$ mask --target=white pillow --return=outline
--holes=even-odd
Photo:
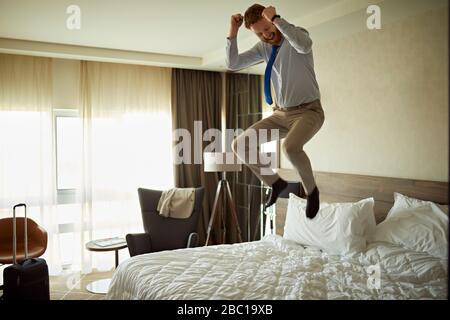
[[[320,208],[315,218],[311,219],[306,217],[306,201],[290,193],[283,238],[294,241],[300,244],[310,246],[316,247],[330,254],[335,254],[342,255],[354,252],[365,251],[367,239],[375,229],[376,223],[373,209],[374,205],[374,198],[364,199],[355,203],[320,203]]]
[[[414,251],[425,252],[433,256],[446,259],[448,256],[448,215],[443,212],[441,208],[432,202],[411,198],[398,193],[394,193],[394,204],[384,221],[377,225],[376,229],[371,241],[380,241],[387,242],[401,246]]]

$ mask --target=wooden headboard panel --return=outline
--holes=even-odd
[[[320,192],[320,200],[324,202],[355,202],[365,198],[372,197],[376,200],[374,210],[377,223],[381,222],[386,216],[394,201],[393,196],[394,191],[405,195],[419,199],[431,201],[440,204],[448,204],[448,182],[442,182],[419,180],[350,174],[323,172],[314,172],[316,183]],[[283,235],[288,199],[278,199],[276,206],[276,234]],[[278,174],[284,179],[291,182],[298,182],[300,179],[296,171],[292,169],[277,169]]]

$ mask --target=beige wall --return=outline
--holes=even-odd
[[[326,120],[321,130],[305,147],[313,166],[313,170],[442,181],[448,181],[448,20],[447,9],[426,12],[388,25],[383,25],[381,30],[361,32],[333,42],[314,46],[315,68],[321,91]],[[281,162],[282,167],[291,167],[283,155]]]

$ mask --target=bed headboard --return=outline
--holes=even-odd
[[[355,202],[365,198],[372,197],[376,200],[374,210],[377,223],[381,222],[386,216],[394,201],[393,196],[394,191],[405,195],[419,199],[431,201],[440,204],[448,204],[448,182],[442,182],[395,178],[350,174],[323,172],[314,172],[316,183],[320,192],[320,200],[326,202]],[[278,198],[276,205],[276,233],[282,236],[283,232],[286,215],[288,199],[284,198]],[[300,181],[297,172],[292,169],[278,169],[277,171],[280,176],[287,181],[291,182]]]

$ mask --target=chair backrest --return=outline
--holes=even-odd
[[[193,211],[190,217],[185,219],[168,218],[160,216],[157,210],[157,205],[163,191],[139,188],[138,192],[144,228],[145,232],[149,233],[151,241],[152,251],[159,251],[186,248],[189,236],[192,232],[196,232],[197,227],[202,208],[202,204],[204,192],[204,187],[195,188],[195,201]]]
[[[43,255],[46,250],[48,237],[46,230],[39,226],[36,222],[29,218],[27,218],[28,253],[30,258],[35,258]],[[13,246],[12,242],[13,236],[13,218],[4,218],[0,220],[0,264],[8,264],[13,263]],[[16,217],[16,227],[17,235],[16,233],[17,247],[17,261],[21,261],[25,258],[24,239],[24,225],[25,217]]]

